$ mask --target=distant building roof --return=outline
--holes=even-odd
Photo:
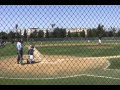
[[[28,28],[31,29],[41,29],[39,28]]]

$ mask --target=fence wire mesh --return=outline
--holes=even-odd
[[[120,84],[120,24],[120,14],[119,16],[120,10],[119,5],[59,5],[1,5],[0,8],[0,84],[40,84],[38,85],[47,84],[90,84]]]

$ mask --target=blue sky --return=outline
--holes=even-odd
[[[55,27],[72,28],[89,28],[96,27],[99,25],[97,24],[102,24],[106,27],[108,28],[111,27],[120,28],[120,6],[118,5],[0,5],[0,30],[4,31],[12,29],[15,29],[15,24],[18,24],[18,28],[51,28],[51,24],[54,23],[56,24]]]

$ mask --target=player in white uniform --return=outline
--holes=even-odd
[[[22,59],[23,53],[23,49],[22,45],[21,40],[18,40],[17,45],[17,52],[18,56],[17,61],[18,64],[22,64]]]

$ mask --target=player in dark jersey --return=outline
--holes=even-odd
[[[34,63],[34,45],[32,45],[28,51],[29,59],[29,63],[32,64]]]

